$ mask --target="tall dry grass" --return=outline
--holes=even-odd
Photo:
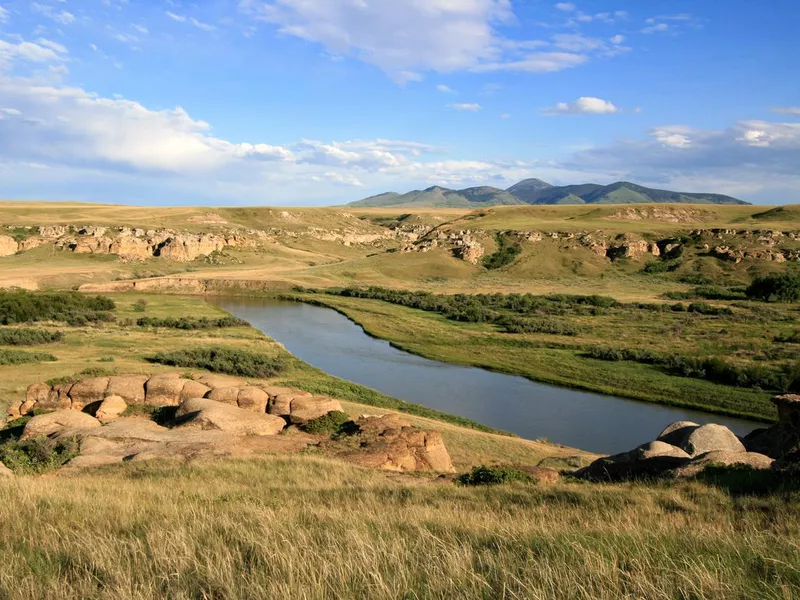
[[[800,498],[734,498],[720,490],[697,483],[666,487],[580,485],[465,488],[425,478],[394,477],[311,456],[206,463],[185,466],[144,463],[0,483],[0,598],[179,598],[524,598],[528,599],[669,598],[791,598],[800,595]]]

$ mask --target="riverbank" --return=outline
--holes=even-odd
[[[517,335],[498,332],[494,326],[483,323],[467,323],[450,320],[438,314],[404,307],[375,300],[339,297],[320,293],[281,295],[300,301],[315,303],[337,310],[362,327],[369,335],[389,341],[397,348],[430,359],[453,364],[478,367],[502,373],[521,376],[544,383],[610,395],[765,422],[774,422],[776,414],[767,392],[722,385],[698,379],[674,376],[653,366],[631,362],[610,362],[585,357],[588,345],[612,345],[636,335],[641,346],[664,344],[658,332],[671,324],[665,320],[673,316],[650,313],[647,321],[638,320],[626,323],[619,318],[607,325],[609,331],[595,331],[590,338],[546,335]],[[763,330],[758,325],[738,321],[728,330],[726,343],[749,343],[751,336],[766,342]],[[706,338],[703,342],[706,349],[710,346],[702,328],[709,330],[720,327],[709,318],[700,323],[694,339]],[[693,340],[689,334],[679,342],[691,351]],[[595,323],[598,319],[591,317],[573,321]],[[788,328],[785,323],[777,323],[778,327]]]

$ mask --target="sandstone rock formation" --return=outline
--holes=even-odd
[[[105,398],[100,405],[95,414],[95,418],[99,420],[101,423],[106,424],[116,419],[126,411],[127,405],[123,398],[116,395],[112,395]]]
[[[35,416],[25,425],[22,435],[22,439],[51,436],[66,429],[87,429],[101,426],[101,422],[86,413],[70,410],[63,410]]]
[[[782,395],[772,398],[778,409],[779,422],[772,427],[757,430],[745,437],[743,441],[748,451],[764,454],[779,461],[778,466],[800,465],[800,395]]]
[[[10,256],[16,254],[19,249],[19,245],[17,241],[13,238],[9,236],[4,235],[0,235],[0,257]]]
[[[336,400],[326,397],[318,396],[314,397],[306,392],[273,390],[279,392],[271,397],[267,407],[267,413],[283,417],[293,424],[302,424],[310,420],[323,416],[329,412],[342,410],[341,404]]]
[[[710,465],[746,465],[756,469],[770,469],[773,465],[773,458],[749,451],[728,428],[715,424],[699,425],[693,422],[683,421],[671,424],[663,430],[656,441],[645,444],[629,452],[601,458],[574,473],[576,477],[593,481],[621,481],[642,478],[675,477],[694,477]]]
[[[0,461],[0,480],[14,477],[14,475],[12,471],[4,464]]]
[[[362,418],[355,422],[359,430],[344,443],[335,441],[323,443],[323,447],[331,449],[338,456],[348,461],[362,466],[397,471],[432,471],[442,473],[451,473],[455,472],[451,459],[439,432],[423,430],[413,426],[395,414],[378,417]]]
[[[183,401],[176,412],[176,419],[179,424],[177,428],[189,428],[205,430],[218,430],[242,436],[263,435],[275,435],[281,432],[286,424],[282,418],[264,413],[259,414],[210,399],[200,398],[191,398]]]

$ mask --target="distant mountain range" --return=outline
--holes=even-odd
[[[746,205],[750,203],[732,197],[718,194],[687,193],[647,188],[628,182],[619,182],[608,185],[586,184],[563,186],[554,186],[539,179],[531,178],[520,182],[505,190],[488,186],[454,190],[437,186],[401,194],[390,192],[374,196],[348,204],[353,207],[410,207],[471,208],[511,205],[622,204],[655,203],[682,203]]]

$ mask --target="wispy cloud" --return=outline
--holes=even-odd
[[[483,108],[480,104],[476,103],[453,103],[455,104],[448,105],[455,110],[460,111],[475,112],[479,111]]]

